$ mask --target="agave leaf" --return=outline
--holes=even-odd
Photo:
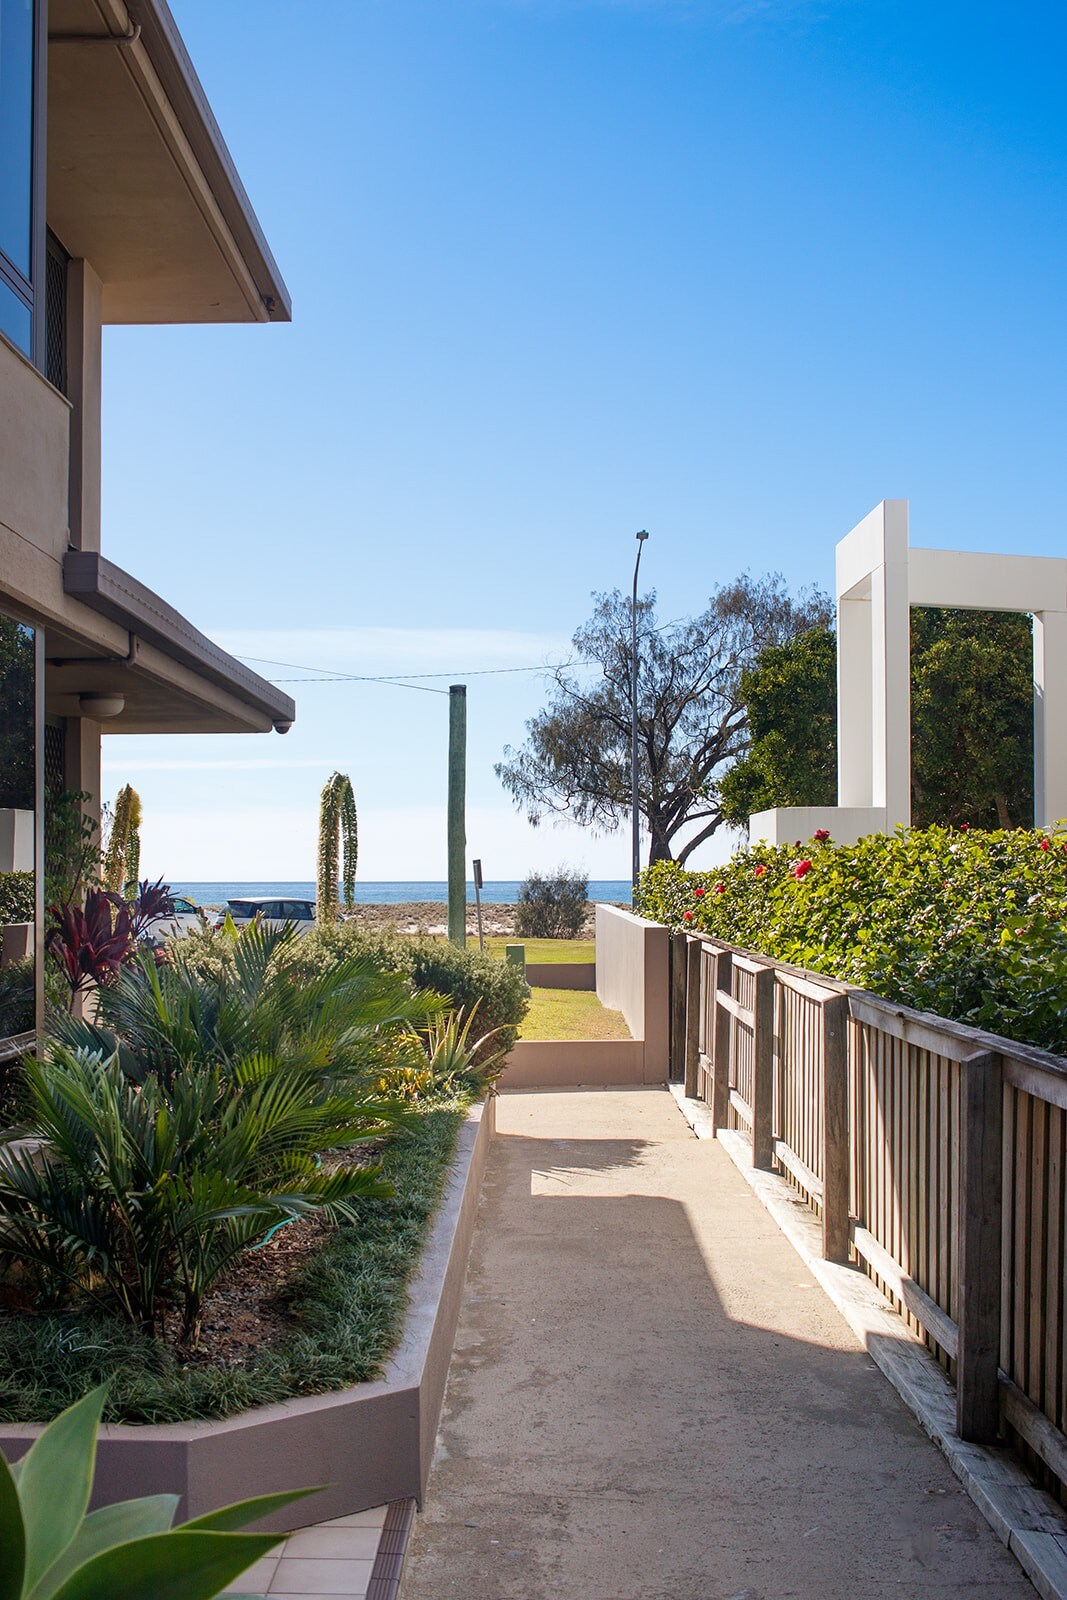
[[[97,1430],[106,1394],[106,1386],[101,1385],[61,1413],[41,1432],[22,1462],[18,1485],[26,1544],[24,1587],[30,1593],[43,1575],[72,1541],[86,1513],[93,1478]]]
[[[3,1558],[0,1562],[0,1600],[20,1600],[23,1590],[23,1580],[25,1561],[25,1537],[22,1515],[15,1478],[4,1458],[0,1453],[0,1550]]]
[[[96,1555],[120,1544],[152,1534],[165,1532],[170,1528],[180,1497],[176,1495],[162,1494],[123,1502],[101,1508],[86,1517],[72,1540],[29,1595],[26,1600],[49,1600],[74,1572]]]
[[[216,1531],[226,1532],[239,1530],[248,1524],[309,1495],[321,1492],[322,1485],[293,1491],[276,1493],[252,1498],[223,1507],[179,1525],[182,1530]],[[285,1534],[278,1534],[277,1539],[285,1538]]]
[[[278,1542],[278,1536],[178,1529],[132,1541],[100,1553],[72,1574],[54,1594],[53,1600],[210,1600]]]

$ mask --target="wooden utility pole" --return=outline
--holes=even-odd
[[[451,942],[463,947],[466,942],[466,845],[465,822],[466,730],[466,685],[451,685],[449,691],[448,819],[448,936]]]

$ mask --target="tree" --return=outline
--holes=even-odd
[[[990,828],[1028,825],[1033,815],[1032,623],[1026,615],[915,607],[911,614],[912,816],[913,825],[969,823]],[[751,813],[780,805],[834,805],[836,798],[836,638],[827,626],[764,653],[741,681],[753,736],[749,752],[723,780],[722,804],[729,823],[743,827]]]
[[[339,887],[343,888],[344,905],[352,905],[358,850],[357,814],[352,786],[347,775],[334,771],[321,792],[320,819],[317,870],[317,921],[327,925],[336,921],[340,898]]]
[[[105,888],[122,894],[127,883],[136,883],[139,874],[140,852],[139,830],[142,819],[142,803],[137,792],[128,783],[119,790],[116,799],[110,835],[104,860],[103,879]]]
[[[682,863],[723,824],[718,784],[727,767],[748,747],[748,719],[741,693],[741,674],[765,650],[829,620],[829,598],[813,590],[791,598],[780,575],[756,579],[746,575],[715,590],[701,615],[657,626],[654,594],[638,602],[638,681],[639,805],[651,836],[650,861],[676,858]],[[612,831],[629,818],[631,727],[631,601],[618,590],[595,596],[594,616],[573,635],[576,660],[552,670],[552,702],[527,724],[527,738],[521,749],[506,748],[495,774],[535,826],[548,813],[565,816],[595,830]],[[596,665],[600,673],[591,680],[578,674],[579,665]]]
[[[925,608],[911,611],[912,711],[912,812],[914,825],[967,823],[985,827],[1030,826],[1033,818],[1033,694],[1032,619],[1027,615]]]
[[[751,743],[747,754],[726,773],[719,788],[725,821],[743,827],[754,812],[785,805],[834,805],[836,801],[836,638],[828,626],[819,626],[762,652],[756,664],[741,673],[741,696],[747,708]]]

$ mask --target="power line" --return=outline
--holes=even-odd
[[[284,662],[250,656],[239,656],[240,660],[286,668],[304,674],[317,674],[295,678],[277,678],[270,680],[276,683],[351,682],[378,683],[442,694],[448,691],[431,688],[424,684],[405,680],[426,679],[448,679],[459,681],[475,676],[536,672],[551,672],[557,669],[543,663],[535,665],[509,668],[457,670],[449,672],[417,673],[389,676],[358,675],[331,671],[310,665]],[[573,667],[595,665],[595,662],[580,661],[566,664]]]

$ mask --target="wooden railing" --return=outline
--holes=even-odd
[[[738,1129],[750,1142],[753,1165],[778,1172],[821,1218],[823,1253],[829,1260],[854,1263],[865,1270],[937,1356],[956,1382],[958,1432],[965,1439],[989,1443],[1002,1436],[1027,1448],[1067,1487],[1067,1060],[937,1017],[918,1013],[847,985],[700,937],[677,934],[672,940],[671,1074],[710,1106],[715,1129]]]

